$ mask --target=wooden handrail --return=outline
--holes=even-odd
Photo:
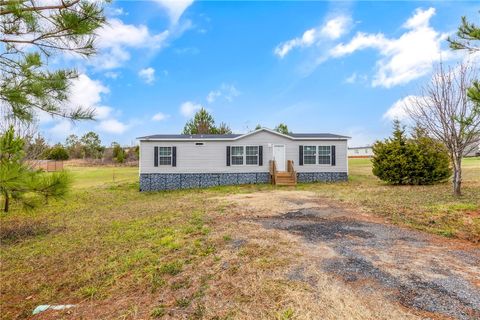
[[[275,160],[270,160],[269,163],[271,179],[272,184],[275,184],[276,177],[277,171],[276,164]]]
[[[292,160],[288,160],[287,163],[287,170],[290,174],[294,180],[296,185],[296,183],[297,178],[296,171],[294,169],[294,161]]]

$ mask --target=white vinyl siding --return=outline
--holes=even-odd
[[[255,134],[236,140],[224,141],[204,140],[200,139],[196,140],[154,141],[140,141],[140,173],[192,173],[265,172],[269,172],[269,162],[273,156],[273,145],[278,144],[285,145],[285,156],[286,160],[293,160],[296,172],[347,172],[347,140],[293,140],[266,131],[262,131]],[[336,146],[336,165],[299,165],[299,146]],[[233,165],[227,166],[226,155],[227,157],[227,146],[230,146],[230,164],[232,164],[231,157],[233,147],[255,146],[263,146],[263,165],[245,165],[245,160],[243,160],[243,165]],[[170,147],[174,144],[177,148],[176,167],[170,166],[154,166],[154,147]],[[196,145],[197,142],[205,142],[201,148]]]
[[[159,147],[159,156],[158,161],[159,159],[159,165],[172,165],[172,148],[170,147]]]
[[[312,164],[316,164],[316,146],[304,146],[303,149],[303,161],[304,165]]]
[[[331,146],[318,146],[318,164],[331,164]]]
[[[234,146],[232,147],[231,148],[231,165],[235,166],[236,165],[243,165],[244,155],[244,150],[243,146]]]

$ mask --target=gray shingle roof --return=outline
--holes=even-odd
[[[260,129],[253,132],[242,134],[196,134],[192,135],[174,134],[161,134],[139,137],[136,139],[143,140],[205,140],[214,139],[231,140],[257,132],[263,130],[273,132],[272,130],[268,129]],[[345,139],[351,138],[347,136],[333,134],[329,133],[290,133],[287,135],[295,139]]]
[[[343,138],[350,138],[347,136],[340,135],[328,133],[289,133],[288,135],[295,138],[330,138],[334,139]]]
[[[174,134],[156,134],[158,135],[153,135],[136,138],[141,140],[144,139],[177,139],[185,140],[208,139],[232,139],[240,136],[243,134],[196,134],[192,135]]]

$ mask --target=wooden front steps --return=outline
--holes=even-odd
[[[276,164],[275,160],[271,160],[270,163],[270,179],[272,184],[277,185],[293,186],[296,185],[297,181],[297,175],[295,170],[294,169],[292,160],[288,160],[287,163],[287,170],[289,171],[280,171],[282,172],[277,171]]]
[[[296,185],[295,176],[294,178],[290,172],[277,172],[275,180],[275,184],[278,185],[285,185],[289,186]]]

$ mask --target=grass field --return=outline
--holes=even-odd
[[[258,318],[290,319],[292,313],[289,306],[292,290],[305,290],[291,287],[282,280],[273,280],[265,275],[277,273],[295,257],[295,251],[280,241],[273,247],[258,243],[238,252],[234,260],[239,265],[229,268],[228,279],[219,279],[225,257],[232,254],[230,248],[233,235],[244,231],[235,229],[224,202],[214,200],[221,195],[274,189],[269,185],[220,187],[211,189],[145,193],[138,193],[138,173],[136,168],[79,168],[70,168],[74,178],[74,189],[64,200],[54,201],[33,212],[24,212],[14,205],[10,213],[1,215],[0,307],[2,319],[27,318],[38,304],[74,303],[83,305],[76,317],[91,318],[129,318],[161,317],[168,313],[187,318],[209,318],[226,319],[238,317],[248,310],[256,310]],[[317,194],[386,218],[395,223],[450,237],[456,237],[475,242],[480,241],[480,158],[464,160],[464,195],[459,198],[452,197],[450,184],[430,186],[388,186],[372,177],[369,159],[350,160],[350,181],[346,183],[326,184],[300,184],[295,189],[312,191]],[[232,288],[232,279],[248,275],[234,273],[242,268],[251,271],[252,287]],[[215,293],[211,289],[222,290],[224,301],[233,301],[231,305],[215,305]]]
[[[329,186],[322,184],[315,184],[300,186],[300,188],[317,191],[319,195],[347,202],[354,206],[361,206],[373,213],[388,218],[391,222],[409,226],[425,231],[450,237],[455,237],[469,240],[475,242],[480,242],[480,158],[464,158],[463,165],[463,195],[457,198],[453,196],[451,183],[425,186],[392,186],[384,184],[373,176],[371,172],[371,164],[369,159],[349,159],[350,181],[346,184],[333,184]]]

